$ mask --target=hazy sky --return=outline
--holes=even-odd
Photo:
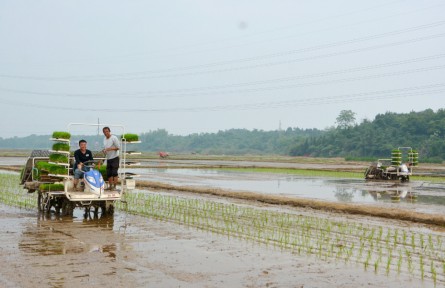
[[[399,113],[445,108],[445,1],[441,0],[376,0],[372,1],[346,0],[280,0],[165,0],[159,1],[137,0],[56,0],[48,1],[0,0],[0,137],[25,136],[32,134],[50,134],[54,131],[65,131],[69,122],[84,122],[125,125],[127,132],[140,133],[163,128],[172,134],[183,135],[239,128],[269,130],[292,127],[323,129],[333,125],[341,110],[353,110],[359,123],[364,119],[372,120],[377,114],[389,111]]]

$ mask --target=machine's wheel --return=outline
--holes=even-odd
[[[39,190],[38,193],[38,198],[37,200],[38,204],[37,202],[38,207],[38,211],[41,212],[43,211],[42,206],[43,197],[41,192]]]
[[[61,215],[64,216],[72,216],[73,214],[74,208],[74,204],[70,201],[68,199],[64,199],[62,200]]]
[[[39,212],[49,213],[51,208],[51,202],[48,194],[38,191],[38,208]]]
[[[111,204],[107,209],[107,214],[109,215],[113,215],[114,213],[114,205]]]
[[[114,201],[106,201],[104,207],[105,205],[105,210],[107,215],[113,215],[114,213]]]
[[[59,197],[55,199],[53,204],[55,211],[55,212],[59,214],[60,213],[63,206],[64,198],[60,197]]]
[[[85,218],[92,219],[97,219],[98,217],[98,206],[96,205],[92,205],[85,208]]]
[[[368,176],[370,172],[371,169],[369,167],[365,170],[364,175],[365,179],[369,179]]]
[[[93,205],[87,206],[85,208],[84,218],[87,219],[98,219],[100,214],[101,217],[106,214],[105,207],[105,202],[100,202],[98,203]]]
[[[404,182],[408,182],[409,180],[409,176],[401,176],[401,179],[400,179],[402,183]]]

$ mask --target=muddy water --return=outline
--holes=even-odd
[[[387,276],[382,273],[375,274],[374,271],[366,271],[353,263],[321,260],[312,255],[299,256],[287,251],[221,235],[217,235],[186,226],[120,213],[101,219],[84,219],[78,210],[73,218],[62,218],[52,214],[45,216],[33,211],[25,211],[0,205],[0,258],[3,262],[0,266],[0,287],[80,287],[84,285],[91,287],[107,286],[116,287],[365,287],[431,287],[431,280],[416,280],[405,274]]]
[[[54,214],[43,215],[33,210],[27,211],[0,205],[0,260],[0,287],[78,287],[82,285],[124,287],[365,287],[434,287],[430,278],[423,281],[413,278],[407,274],[385,276],[384,272],[365,271],[362,266],[333,259],[322,260],[312,255],[297,255],[292,252],[248,241],[211,233],[175,223],[164,222],[118,212],[114,216],[97,219],[84,218],[81,210],[75,210],[74,218],[62,218]],[[241,190],[243,186],[246,190],[271,191],[278,194],[311,197],[320,189],[334,201],[357,201],[362,197],[356,190],[363,185],[363,181],[354,180],[324,179],[266,174],[224,172],[212,170],[174,169],[143,169],[134,171],[141,173],[142,179],[182,185],[201,185]],[[336,196],[334,191],[341,191],[354,192],[353,200]],[[432,195],[441,189],[428,184],[429,190],[421,188]],[[389,183],[377,188],[380,193],[391,188]],[[370,203],[379,203],[366,196]],[[302,182],[303,188],[293,185]],[[7,165],[17,165],[11,160]]]
[[[143,163],[160,167],[161,168],[152,168],[126,169],[130,172],[134,172],[141,175],[139,179],[166,183],[176,185],[212,187],[224,189],[249,191],[268,194],[318,199],[339,202],[361,203],[414,210],[420,212],[445,214],[445,183],[438,184],[426,182],[414,181],[407,183],[381,182],[368,182],[362,179],[347,179],[312,177],[305,177],[293,175],[235,172],[212,169],[193,169],[185,167],[192,165],[216,165],[232,167],[241,166],[281,167],[304,168],[319,168],[321,164],[299,163],[277,163],[238,161],[175,160],[170,161],[151,161]],[[26,161],[26,157],[0,157],[0,166],[23,165]],[[333,169],[346,168],[356,168],[357,165],[339,164],[329,164]],[[185,166],[180,169],[169,169],[168,165]],[[435,167],[436,170],[442,167]]]
[[[206,169],[179,169],[146,168],[142,169],[128,169],[140,175],[138,179],[168,183],[174,185],[213,187],[225,189],[250,191],[259,193],[317,199],[340,202],[361,203],[371,204],[415,210],[420,212],[445,214],[445,183],[440,184],[416,181],[403,183],[395,182],[374,182],[361,179],[345,179],[276,174],[235,172],[222,170]]]

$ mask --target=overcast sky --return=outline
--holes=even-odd
[[[388,111],[399,113],[445,108],[445,1],[391,0],[360,1],[356,0],[256,0],[165,0],[159,1],[137,0],[58,0],[48,1],[0,0],[0,137],[25,136],[32,134],[50,134],[54,131],[65,131],[69,122],[84,122],[125,125],[127,132],[138,133],[165,128],[170,134],[183,135],[239,128],[266,130],[286,129],[290,127],[324,129],[334,125],[341,110],[351,110],[356,113],[357,123]]]

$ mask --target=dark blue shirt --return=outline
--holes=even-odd
[[[92,161],[93,159],[93,155],[91,151],[87,149],[85,152],[85,154],[82,153],[80,149],[79,149],[74,152],[74,154],[75,162],[74,167],[78,168],[77,167],[78,164],[83,163],[87,161]]]

